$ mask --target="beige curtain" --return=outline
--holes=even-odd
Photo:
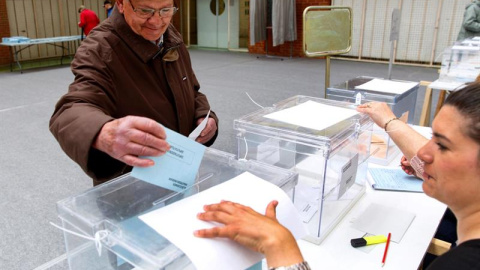
[[[255,45],[255,43],[266,40],[267,8],[267,0],[250,0],[250,45]]]
[[[297,39],[296,22],[296,5],[295,0],[272,0],[272,24],[273,42],[273,46],[277,46],[285,43],[285,41],[293,41]]]

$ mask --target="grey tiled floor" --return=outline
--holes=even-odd
[[[65,254],[62,232],[50,225],[49,221],[59,222],[56,213],[55,203],[59,200],[81,192],[92,186],[91,181],[62,151],[48,130],[48,122],[56,102],[61,95],[66,92],[69,83],[74,79],[68,66],[45,69],[28,70],[23,73],[0,73],[0,259],[0,269],[32,269]],[[270,106],[279,101],[298,94],[310,96],[322,97],[324,92],[324,60],[299,58],[281,60],[276,58],[266,58],[248,54],[217,51],[191,50],[192,62],[203,91],[208,97],[213,109],[220,118],[220,134],[213,147],[227,152],[236,153],[236,143],[233,130],[233,120],[259,108],[247,98],[246,91],[258,103],[264,106]],[[332,60],[331,85],[359,76],[387,77],[388,65],[338,60]],[[437,69],[406,66],[394,66],[392,78],[411,81],[434,80],[438,77]],[[416,122],[418,122],[425,89],[421,88],[418,95],[416,109]]]

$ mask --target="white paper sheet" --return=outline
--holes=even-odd
[[[391,232],[391,241],[399,243],[415,217],[413,213],[394,208],[381,205],[380,204],[372,203],[367,208],[353,223],[352,227],[358,230],[375,235],[387,235]]]
[[[207,124],[210,112],[210,110],[209,110],[206,117],[204,119],[189,135],[188,138],[194,140],[198,137],[206,126],[206,124]]]
[[[480,41],[478,40],[465,40],[461,42],[461,45],[464,46],[478,46],[480,45]]]
[[[448,82],[437,80],[428,85],[431,89],[446,90],[450,91],[457,90],[458,90],[466,86],[464,82]]]
[[[457,50],[476,51],[480,50],[480,47],[474,46],[470,46],[454,45],[456,46],[452,46],[452,50]]]
[[[282,122],[316,130],[323,130],[346,119],[358,114],[356,110],[322,104],[310,100],[308,101],[293,107],[269,114],[264,116],[264,117]]]
[[[269,202],[276,199],[279,203],[277,210],[277,219],[292,232],[297,239],[306,235],[306,230],[303,225],[299,214],[287,195],[278,187],[264,180],[246,172],[226,182],[167,206],[141,216],[139,218],[183,251],[189,258],[198,270],[214,270],[218,269],[243,270],[261,260],[263,256],[244,247],[231,240],[218,238],[214,239],[204,239],[198,238],[193,235],[194,230],[213,227],[219,225],[198,220],[196,215],[203,211],[203,206],[207,204],[218,203],[222,200],[227,200],[240,203],[249,206],[256,211],[263,214]]]
[[[368,82],[361,85],[356,86],[355,89],[367,90],[372,91],[387,93],[396,94],[402,94],[416,86],[419,83],[413,82],[401,82],[388,80],[378,79],[373,79]]]

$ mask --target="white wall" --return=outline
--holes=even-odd
[[[390,38],[391,15],[394,8],[401,8],[401,22],[399,40],[397,44],[395,61],[402,62],[418,62],[429,64],[442,61],[440,55],[446,47],[452,46],[456,39],[463,17],[465,6],[472,0],[352,0],[332,0],[332,6],[347,6],[352,8],[353,12],[352,50],[346,55],[356,57],[360,59],[389,59],[390,45],[389,36]],[[434,28],[438,19],[438,29]]]

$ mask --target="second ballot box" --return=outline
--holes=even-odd
[[[367,170],[367,161],[369,154],[371,138],[372,122],[368,116],[356,112],[355,107],[348,103],[304,96],[295,96],[274,104],[272,107],[264,108],[234,120],[234,128],[236,132],[239,159],[256,160],[295,171],[299,174],[298,184],[295,188],[293,199],[295,205],[301,214],[303,221],[308,226],[309,234],[305,240],[319,244],[364,193]]]
[[[364,76],[360,76],[327,88],[326,95],[328,99],[360,104],[374,101],[379,102],[384,102],[389,105],[395,115],[408,123],[413,124],[419,83],[415,82],[396,80],[388,80]],[[382,165],[387,165],[401,152],[398,148],[383,129],[384,128],[374,125],[373,130],[370,162]]]

